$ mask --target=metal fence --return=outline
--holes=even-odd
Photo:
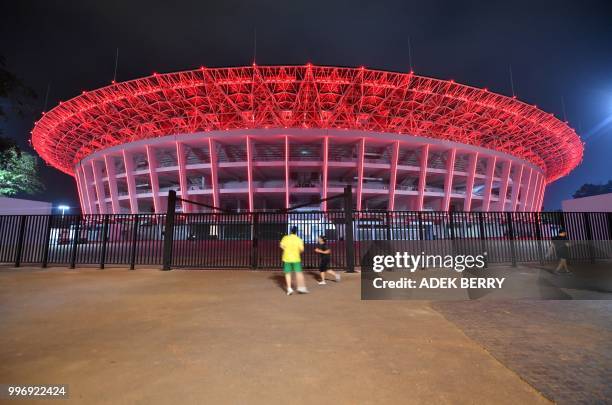
[[[368,259],[368,248],[380,241],[390,242],[385,250],[414,252],[423,250],[428,254],[486,254],[488,263],[507,263],[512,264],[534,262],[543,262],[555,260],[550,251],[551,241],[557,237],[562,229],[566,231],[569,244],[570,259],[575,261],[605,259],[612,259],[612,213],[598,212],[580,213],[574,212],[409,212],[354,212],[355,240],[356,258],[362,266]]]
[[[292,211],[287,212],[244,212],[236,213],[216,212],[187,214],[175,212],[170,219],[167,214],[109,215],[64,215],[0,216],[0,263],[15,265],[67,265],[73,268],[78,265],[96,265],[102,268],[106,265],[149,266],[164,266],[168,268],[224,268],[281,269],[279,241],[293,226],[297,226],[306,246],[303,258],[305,268],[317,268],[318,260],[314,247],[318,235],[325,235],[332,251],[331,268],[352,270],[355,265],[364,265],[371,246],[380,242],[387,243],[396,251],[413,251],[423,246],[444,254],[473,251],[487,252],[489,263],[541,262],[553,259],[546,255],[550,241],[564,228],[570,240],[570,258],[575,261],[612,258],[612,213],[510,212],[402,212],[344,211]],[[174,229],[170,234],[165,229]]]
[[[165,215],[148,214],[130,215],[43,215],[21,216],[0,216],[0,263],[13,263],[16,267],[25,264],[40,264],[44,267],[50,264],[68,265],[73,268],[78,264],[95,264],[103,268],[107,264],[116,264],[129,265],[133,268],[136,264],[149,265],[160,265],[162,258],[163,227]]]
[[[280,254],[279,241],[293,226],[297,226],[306,246],[302,259],[304,267],[309,268],[318,267],[318,259],[313,247],[319,235],[325,235],[332,251],[331,260],[331,268],[346,268],[344,240],[344,212],[303,212],[275,213],[271,212],[237,213],[176,214],[172,247],[172,267],[233,268],[280,269]]]

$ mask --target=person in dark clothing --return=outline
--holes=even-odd
[[[569,274],[571,273],[567,265],[567,260],[569,256],[569,244],[567,238],[567,233],[563,230],[561,230],[558,235],[552,239],[552,246],[559,261],[554,273],[561,274]]]
[[[328,269],[330,261],[331,251],[327,245],[327,239],[323,236],[319,236],[317,244],[315,248],[315,252],[319,255],[320,261],[319,268],[321,279],[319,285],[326,285],[325,274],[327,273],[334,277],[335,281],[339,282],[341,278],[340,275],[333,271]]]

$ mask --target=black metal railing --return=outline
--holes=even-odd
[[[367,251],[373,243],[384,241],[393,243],[386,250],[401,251],[409,251],[422,250],[426,253],[439,254],[469,253],[482,254],[486,252],[488,263],[506,263],[514,265],[518,263],[541,262],[555,260],[550,251],[551,242],[564,229],[567,233],[571,260],[591,260],[612,258],[612,213],[596,212],[583,213],[571,212],[412,212],[408,211],[382,212],[361,211],[353,214],[356,256],[362,265],[367,256]]]
[[[343,268],[350,272],[354,270],[354,248],[352,226],[347,226],[352,221],[352,189],[347,186],[342,194],[319,199],[317,203],[342,198],[345,209],[341,211],[297,211],[313,204],[303,204],[275,212],[229,212],[218,207],[177,197],[176,192],[169,192],[165,228],[167,232],[164,239],[163,260],[162,268],[167,271],[173,267],[275,269],[280,265],[280,252],[279,241],[294,226],[298,227],[300,235],[306,244],[315,245],[320,235],[326,237],[328,245],[331,249],[330,268]],[[209,213],[181,214],[175,212],[177,201],[209,209]],[[306,249],[302,258],[304,268],[318,268],[318,258],[313,249]]]
[[[313,248],[319,235],[325,235],[332,251],[331,268],[352,270],[368,261],[368,250],[377,243],[386,243],[392,251],[425,250],[429,253],[486,252],[488,262],[512,264],[553,260],[548,251],[551,240],[562,230],[568,232],[570,260],[595,260],[612,258],[612,213],[510,212],[435,212],[391,211],[306,211],[302,208],[275,212],[223,212],[211,208],[211,213],[177,213],[170,209],[168,214],[66,215],[0,216],[0,262],[18,267],[24,265],[64,265],[73,268],[79,265],[96,265],[102,268],[108,265],[143,266],[161,266],[165,268],[227,268],[280,269],[279,240],[295,225],[307,246],[303,256],[304,268],[316,268],[319,262]],[[343,198],[347,207],[352,199],[349,192],[333,198]]]
[[[0,216],[0,262],[13,264],[18,267],[23,264],[39,264],[43,266],[58,264],[74,267],[78,264],[95,264],[103,268],[106,264],[143,265],[161,265],[164,222],[165,215],[151,214],[139,214],[135,215],[119,214],[117,215],[58,215]]]

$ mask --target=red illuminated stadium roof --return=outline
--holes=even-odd
[[[204,68],[176,73],[160,74],[116,84],[82,94],[50,110],[36,124],[32,134],[32,143],[35,149],[47,162],[70,175],[76,163],[93,152],[115,145],[147,138],[203,131],[254,128],[337,128],[407,134],[454,141],[504,152],[527,160],[544,169],[549,182],[564,176],[580,163],[583,153],[583,144],[573,129],[550,114],[515,99],[457,83],[409,74],[355,68],[307,66],[254,66],[231,68]]]

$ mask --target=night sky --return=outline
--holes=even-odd
[[[501,2],[417,1],[239,1],[235,0],[154,2],[150,1],[22,1],[2,2],[0,8],[0,51],[10,68],[40,95],[33,103],[33,112],[22,119],[14,118],[2,124],[4,133],[28,148],[29,132],[45,105],[45,95],[50,85],[47,109],[80,93],[109,84],[113,77],[116,47],[119,51],[117,81],[123,81],[159,72],[167,72],[197,68],[202,65],[213,67],[245,65],[253,61],[253,31],[257,31],[256,60],[258,64],[304,64],[308,62],[323,65],[356,66],[407,72],[411,62],[417,74],[455,81],[511,96],[509,69],[511,64],[517,97],[563,119],[563,99],[567,118],[586,143],[584,162],[567,177],[548,186],[544,209],[557,209],[584,182],[601,183],[612,179],[612,1],[511,1]],[[75,180],[42,163],[41,174],[48,191],[30,198],[78,206]],[[411,42],[412,62],[408,55]]]

